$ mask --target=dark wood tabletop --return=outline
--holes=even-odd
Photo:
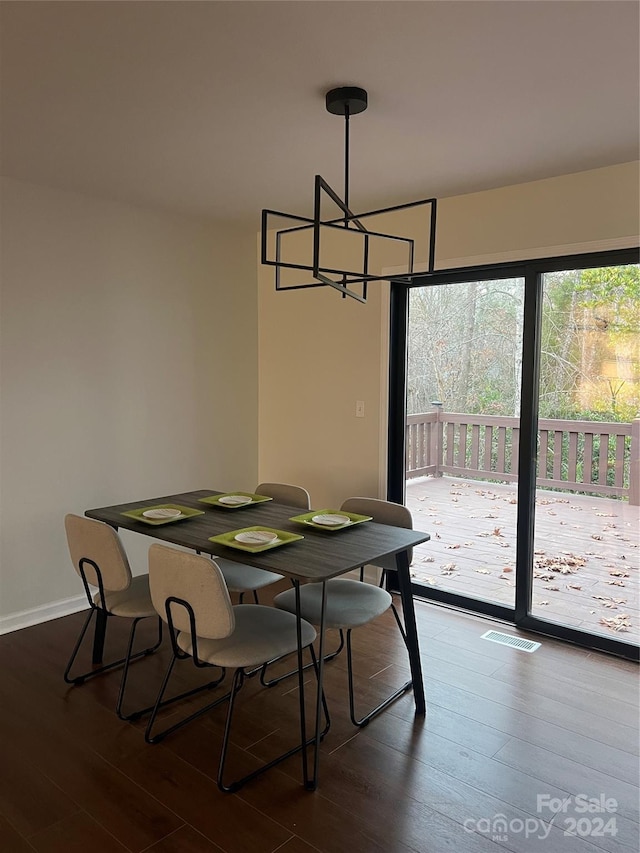
[[[200,498],[224,493],[214,490],[204,489],[87,510],[84,515],[107,523],[114,527],[130,530],[162,541],[273,571],[302,581],[322,581],[338,576],[368,563],[374,563],[383,556],[396,554],[430,539],[428,533],[369,522],[359,524],[339,530],[322,530],[290,521],[290,517],[302,514],[304,510],[269,501],[239,508],[227,509],[200,502]],[[259,553],[247,552],[210,542],[209,537],[255,525],[259,525],[302,535],[304,539]],[[123,515],[127,511],[164,503],[173,503],[205,511],[203,515],[161,525],[150,525]]]

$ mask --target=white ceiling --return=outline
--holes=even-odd
[[[356,211],[372,204],[447,196],[635,160],[639,158],[639,3],[614,0],[521,0],[509,2],[327,0],[204,2],[1,2],[2,173],[20,179],[136,203],[226,219],[256,221],[262,207],[309,214],[316,171],[342,190],[344,120],[325,112],[324,93],[337,85],[360,85],[369,91],[369,110],[351,120],[351,202]]]

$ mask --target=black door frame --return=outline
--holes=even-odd
[[[635,248],[454,269],[416,275],[411,284],[392,282],[390,292],[388,440],[387,450],[387,500],[405,503],[405,450],[408,309],[409,288],[505,278],[523,278],[525,287],[522,349],[521,410],[519,457],[515,608],[464,596],[437,588],[414,584],[411,589],[416,596],[510,622],[519,628],[571,642],[580,646],[636,660],[640,659],[639,647],[611,637],[590,633],[539,618],[531,614],[533,587],[533,565],[536,477],[541,317],[543,274],[549,272],[636,263],[640,262],[639,249]],[[396,589],[395,579],[392,574],[387,582]]]

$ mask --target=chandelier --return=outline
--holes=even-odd
[[[350,205],[350,118],[365,111],[368,105],[368,93],[360,87],[339,87],[326,92],[326,108],[329,113],[344,117],[344,189],[341,197],[320,174],[315,176],[313,217],[308,217],[267,209],[262,209],[261,232],[261,263],[275,267],[275,290],[288,290],[329,286],[340,292],[344,298],[351,297],[362,303],[367,301],[367,283],[385,280],[409,282],[414,272],[434,272],[437,202],[435,197],[356,214],[352,212]],[[298,272],[311,273],[312,281]]]

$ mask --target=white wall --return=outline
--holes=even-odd
[[[66,512],[197,488],[254,488],[257,481],[257,330],[255,234],[7,180],[2,183],[2,292],[0,304],[0,408],[0,620],[11,627],[19,612],[49,605],[82,592],[66,551],[62,517]],[[146,570],[146,539],[125,533],[123,538],[134,559],[134,574]]]
[[[316,507],[337,507],[347,495],[384,496],[386,434],[388,297],[385,285],[370,284],[371,298],[364,307],[328,288],[275,293],[272,267],[259,269],[260,477],[270,477],[284,471],[290,479],[307,487]],[[639,163],[627,164],[441,200],[439,204],[436,265],[442,267],[467,263],[485,263],[637,245],[639,222]],[[355,418],[355,400],[365,400],[365,419]]]

